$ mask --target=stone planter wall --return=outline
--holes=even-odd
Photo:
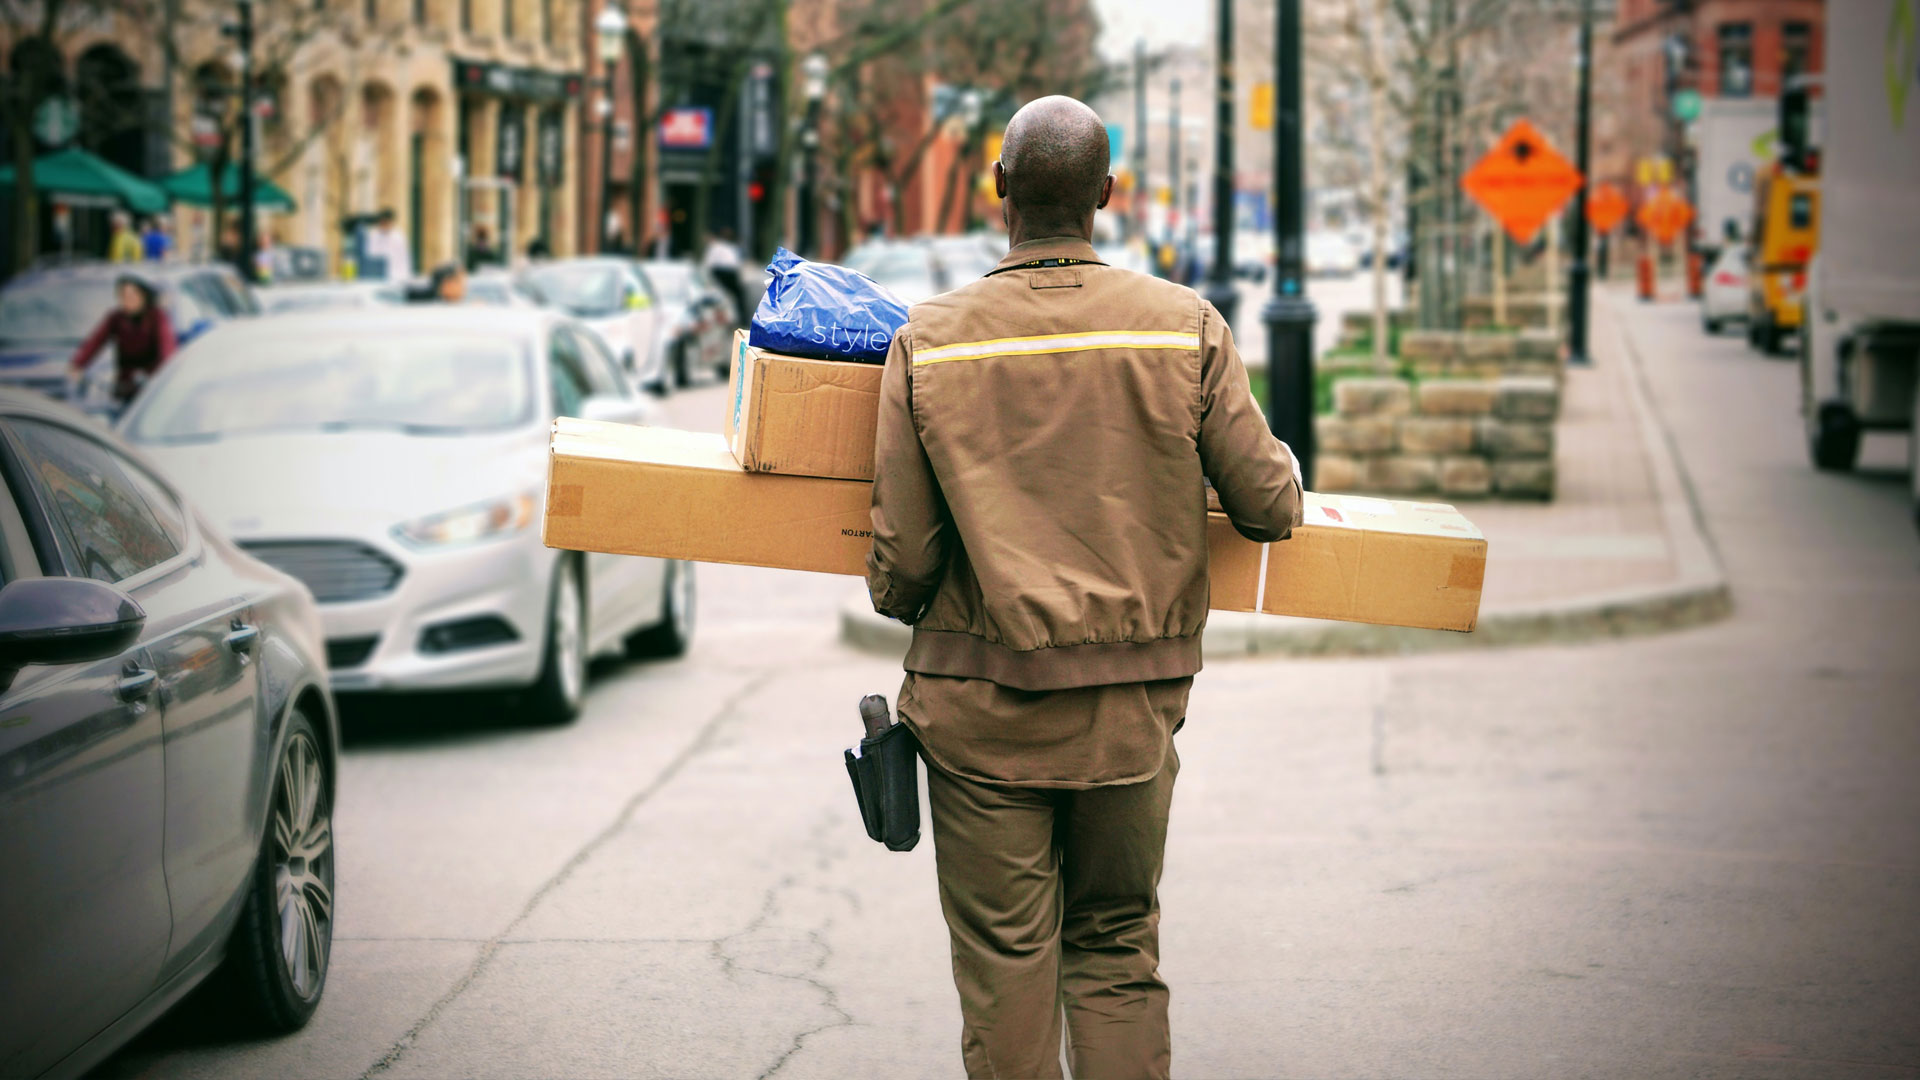
[[[1503,375],[1487,378],[1424,378],[1417,381],[1399,376],[1346,377],[1333,385],[1334,414],[1319,416],[1316,423],[1316,489],[1329,492],[1363,492],[1395,495],[1551,499],[1554,492],[1554,423],[1560,404],[1560,383],[1551,375]]]
[[[1537,329],[1508,332],[1408,330],[1400,336],[1400,359],[1421,377],[1482,378],[1515,375],[1549,376],[1558,381],[1562,373],[1561,336]]]

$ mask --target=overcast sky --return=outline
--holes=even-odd
[[[1201,44],[1210,30],[1205,9],[1194,3],[1170,3],[1165,0],[1095,0],[1094,5],[1104,24],[1099,46],[1103,54],[1114,57],[1130,54],[1136,39],[1144,37],[1150,49],[1176,43]]]

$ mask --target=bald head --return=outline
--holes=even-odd
[[[1083,103],[1065,96],[1048,96],[1034,101],[1019,109],[1006,128],[995,182],[1007,204],[1010,227],[1017,218],[1029,238],[1090,233],[1093,212],[1108,201],[1109,137],[1098,115]]]

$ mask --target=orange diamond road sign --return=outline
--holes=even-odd
[[[1516,120],[1495,146],[1461,178],[1462,189],[1485,209],[1521,244],[1530,243],[1544,224],[1554,216],[1584,181],[1579,171],[1553,148],[1542,133],[1524,119]]]
[[[1593,189],[1587,200],[1587,214],[1589,222],[1596,231],[1603,234],[1611,232],[1625,220],[1629,207],[1626,197],[1616,185],[1609,183],[1602,183]]]
[[[1635,220],[1661,245],[1671,244],[1681,235],[1693,218],[1693,210],[1686,200],[1666,188],[1661,188],[1658,192],[1641,204]]]

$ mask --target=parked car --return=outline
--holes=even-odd
[[[844,265],[867,276],[886,288],[907,305],[912,305],[944,291],[931,249],[921,241],[881,240],[862,245],[847,254]]]
[[[656,336],[655,351],[662,356],[677,386],[689,386],[695,371],[710,368],[726,379],[730,368],[732,331],[737,323],[732,301],[689,261],[655,260],[642,263],[645,275],[654,288],[660,305],[655,318]]]
[[[666,360],[656,349],[656,296],[638,262],[624,257],[588,257],[543,263],[528,270],[523,277],[529,290],[562,311],[572,315],[597,333],[637,384],[661,395],[671,389]]]
[[[526,281],[500,269],[483,269],[470,274],[467,281],[466,303],[500,307],[533,308],[544,305],[544,298]]]
[[[1748,317],[1750,248],[1738,243],[1728,243],[1722,246],[1709,269],[1702,288],[1701,307],[1702,326],[1707,334],[1718,334],[1728,322],[1745,322]]]
[[[190,342],[219,323],[259,313],[260,306],[252,290],[225,264],[140,265],[128,266],[103,263],[79,263],[31,271],[13,278],[0,293],[0,385],[23,387],[63,400],[67,394],[67,371],[74,353],[105,315],[116,305],[114,283],[123,273],[135,272],[154,285],[180,343]],[[90,368],[88,382],[101,388],[110,383],[113,360],[110,349],[102,351]]]
[[[1321,230],[1308,233],[1306,240],[1306,265],[1308,273],[1313,276],[1349,276],[1357,272],[1359,265],[1358,253],[1346,238],[1335,232]]]
[[[77,1075],[109,1055],[225,962],[228,1004],[265,1031],[290,1032],[310,1018],[326,986],[333,926],[334,866],[331,826],[338,748],[337,721],[327,685],[319,614],[306,588],[223,539],[151,462],[72,409],[23,391],[0,389],[0,818],[0,926],[7,927],[0,980],[0,1076]]]
[[[321,249],[312,247],[277,245],[268,250],[266,273],[269,280],[276,283],[320,282],[326,280],[328,275],[327,254]]]
[[[402,284],[377,281],[349,281],[268,285],[255,291],[264,313],[269,314],[358,309],[405,303],[405,288]]]
[[[650,412],[595,333],[557,313],[540,309],[422,305],[368,312],[350,321],[319,314],[273,317],[217,335],[182,352],[120,421],[123,435],[152,453],[247,551],[305,582],[319,602],[335,691],[481,689],[519,692],[532,719],[557,724],[571,719],[581,706],[588,658],[600,654],[677,655],[687,648],[693,625],[693,569],[682,563],[547,549],[540,536],[550,421],[558,415],[638,423]]]

